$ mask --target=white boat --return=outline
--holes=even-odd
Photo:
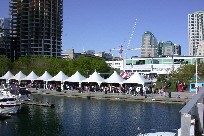
[[[176,133],[170,132],[154,132],[156,133],[151,133],[141,134],[141,136],[176,136]],[[139,134],[139,136],[140,136],[140,135]]]
[[[13,114],[17,113],[20,108],[20,104],[17,104],[17,99],[16,95],[12,95],[9,91],[1,91],[0,98],[0,113],[7,114],[5,113],[9,114]]]

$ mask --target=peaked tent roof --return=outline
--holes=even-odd
[[[25,73],[24,75],[20,70],[16,75],[8,79],[22,80],[20,79],[22,79],[26,77]]]
[[[61,70],[59,73],[52,78],[47,80],[48,81],[60,81],[62,82],[70,77],[66,76],[68,75],[65,75]]]
[[[34,80],[44,80],[42,81],[47,80],[48,80],[52,78],[52,77],[46,70],[43,75],[36,79]]]
[[[150,81],[146,79],[138,73],[136,71],[131,77],[123,82],[124,83],[134,83],[143,84],[151,82],[152,81]]]
[[[8,79],[14,76],[9,70],[4,76],[0,77],[0,79]]]
[[[81,81],[86,79],[86,77],[82,76],[77,70],[76,73],[67,79],[63,81],[66,82],[64,81],[72,82],[81,82]]]
[[[104,77],[103,79],[96,71],[91,75],[89,76],[91,77],[84,79],[86,80],[82,80],[82,82],[91,82],[102,83],[104,81]]]
[[[34,80],[38,78],[40,76],[38,76],[32,71],[29,75],[22,79],[20,80]]]
[[[114,72],[109,78],[108,78],[104,80],[104,82],[109,83],[120,83],[120,84],[124,81],[126,80],[124,79],[115,71]]]

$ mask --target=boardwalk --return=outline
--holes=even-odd
[[[38,90],[34,89],[28,89],[30,90],[32,94],[41,95],[48,95],[59,96],[75,98],[79,98],[96,99],[113,100],[132,101],[152,102],[171,103],[179,103],[184,104],[188,102],[195,94],[194,93],[184,92],[172,92],[171,94],[171,98],[168,97],[168,93],[167,96],[162,96],[159,94],[148,94],[145,96],[133,96],[129,94],[113,93],[109,93],[105,94],[104,92],[88,92],[80,93],[77,91],[70,91],[66,90],[61,92],[54,91],[43,89]],[[178,97],[179,95],[179,99]]]

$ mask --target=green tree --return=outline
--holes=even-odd
[[[93,73],[95,68],[93,67],[92,62],[93,58],[84,56],[81,56],[77,58],[72,60],[71,65],[71,70],[74,74],[77,70],[78,71],[83,75],[87,77],[89,75]]]
[[[204,62],[199,62],[198,65],[198,76],[202,78],[204,78]]]
[[[40,56],[36,56],[33,58],[32,65],[32,70],[36,72],[36,74],[41,75],[46,71],[47,71],[52,75],[56,75],[59,71],[63,71],[66,75],[68,73],[66,68],[68,64],[68,61],[64,59],[62,59],[51,57]]]
[[[18,57],[18,61],[17,59],[13,64],[13,70],[11,70],[15,73],[19,73],[17,72],[22,71],[25,75],[26,73],[26,75],[30,73],[32,68],[32,63],[30,58],[28,57],[20,57],[19,59]]]
[[[50,71],[50,70],[52,67],[51,62],[50,64],[51,60],[50,62],[51,58],[50,57],[42,56],[36,56],[32,57],[32,62],[31,66],[32,64],[31,69],[30,71],[34,71],[37,75],[41,75],[46,71]]]
[[[81,56],[73,60],[71,60],[70,67],[71,67],[70,72],[71,70],[72,74],[76,72],[77,71],[78,71],[83,75],[87,77],[92,74],[95,70],[100,73],[110,73],[111,69],[105,61],[106,60],[100,59],[102,58],[92,57]]]
[[[2,55],[1,57],[0,55],[0,74],[3,75],[4,74],[11,69],[12,65],[11,66],[11,61],[6,57]]]
[[[32,71],[33,71],[38,75],[40,76],[41,75],[46,71],[48,71],[52,76],[56,75],[59,71],[63,71],[66,75],[70,76],[74,74],[77,70],[78,71],[83,75],[87,77],[88,75],[92,74],[95,70],[100,73],[113,73],[113,69],[111,69],[109,65],[103,59],[96,57],[91,57],[81,56],[77,58],[72,60],[68,59],[64,59],[51,57],[39,56],[32,56],[32,58],[26,57],[21,57],[13,63],[12,67],[13,71],[12,72],[16,73],[20,71],[27,75]],[[2,64],[0,65],[7,65],[11,64],[10,62],[3,64],[4,61],[1,61]],[[9,70],[9,66],[7,69]],[[1,70],[4,71],[6,70]]]
[[[180,65],[182,66],[176,70],[171,72],[169,76],[171,80],[177,82],[177,81],[184,82],[188,82],[188,80],[189,80],[194,76],[195,72],[195,65],[187,64],[182,64],[184,65]]]

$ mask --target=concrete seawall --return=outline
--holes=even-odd
[[[34,88],[29,88],[29,91],[34,95],[48,95],[65,97],[76,98],[96,99],[107,100],[133,101],[150,102],[171,103],[175,103],[186,104],[195,94],[196,93],[182,92],[172,92],[171,94],[171,98],[168,97],[168,93],[166,96],[162,96],[159,94],[148,94],[145,96],[133,96],[129,94],[113,93],[109,93],[105,94],[104,92],[88,92],[80,93],[76,90],[70,91],[72,90],[65,90],[61,92],[58,92],[54,90],[42,89],[37,90]],[[178,97],[179,95],[179,99]]]

